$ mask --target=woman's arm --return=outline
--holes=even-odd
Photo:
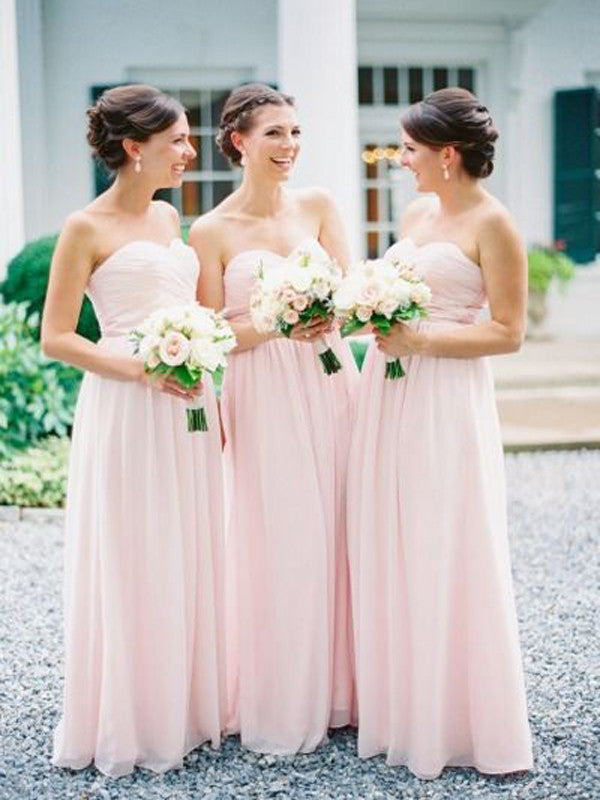
[[[218,229],[211,221],[200,218],[191,226],[189,242],[196,252],[201,266],[198,284],[197,297],[200,304],[220,311],[224,308],[224,270],[219,240]],[[236,319],[227,319],[237,339],[237,345],[233,352],[243,352],[273,339],[281,337],[281,333],[258,333],[252,325],[249,312],[245,312]],[[331,329],[328,321],[314,320],[309,326],[296,325],[290,337],[296,340],[309,343]]]
[[[313,201],[316,205],[320,222],[319,241],[327,252],[338,264],[345,275],[350,261],[350,255],[343,222],[333,198],[330,193],[322,189],[313,190]]]
[[[113,379],[137,381],[148,384],[150,380],[144,371],[142,360],[110,353],[75,332],[84,296],[84,292],[95,262],[95,229],[84,212],[75,212],[67,220],[57,243],[52,262],[42,321],[41,342],[43,351],[48,357],[66,362],[85,370]],[[183,389],[171,380],[152,381],[154,387],[176,396],[187,398],[196,394]]]
[[[421,355],[438,357],[467,358],[514,352],[520,348],[524,337],[527,296],[527,254],[521,238],[508,214],[501,212],[496,212],[487,218],[481,229],[479,240],[480,263],[490,308],[491,320],[486,323],[462,326],[451,331],[437,332],[433,330],[417,331],[404,324],[395,325],[387,336],[377,335],[378,348],[390,355]]]

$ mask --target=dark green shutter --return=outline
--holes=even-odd
[[[600,99],[598,90],[593,88],[556,91],[554,102],[554,234],[555,240],[564,242],[568,254],[576,261],[582,263],[593,261],[600,248]]]

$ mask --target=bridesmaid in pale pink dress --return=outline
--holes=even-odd
[[[209,433],[188,433],[185,409],[191,394],[170,380],[149,382],[128,338],[131,330],[157,308],[195,302],[198,268],[195,252],[181,242],[178,215],[169,204],[151,199],[157,188],[180,186],[187,162],[194,156],[184,109],[177,101],[148,86],[130,86],[108,90],[89,112],[88,139],[97,158],[117,175],[110,189],[67,219],[54,255],[42,329],[42,344],[46,354],[86,370],[77,406],[71,453],[65,537],[65,680],[63,714],[55,734],[53,763],[78,770],[93,762],[104,774],[120,777],[138,765],[159,772],[181,765],[184,754],[206,740],[218,747],[225,720],[222,470],[217,409],[212,384],[204,382]],[[97,346],[75,332],[84,292],[92,299],[103,335]]]
[[[378,336],[366,359],[349,465],[348,528],[355,633],[360,755],[365,758],[383,752],[391,765],[405,765],[421,778],[434,778],[448,765],[473,766],[485,773],[507,773],[531,768],[532,755],[506,531],[503,456],[488,355],[518,351],[523,337],[527,279],[525,250],[509,213],[479,182],[492,172],[496,132],[487,109],[466,90],[446,89],[430,95],[403,114],[403,164],[415,174],[419,191],[431,194],[408,207],[401,226],[401,239],[387,255],[410,258],[433,290],[429,318],[417,324],[393,326],[390,335]],[[407,376],[398,380],[384,379],[386,355],[401,357]],[[480,319],[480,312],[489,303],[490,318]]]
[[[357,373],[349,347],[325,321],[308,328],[297,326],[290,339],[256,333],[249,318],[248,300],[260,262],[267,269],[278,269],[287,255],[298,250],[326,252],[345,267],[348,252],[335,206],[324,190],[290,190],[284,186],[299,152],[300,131],[292,99],[263,85],[249,85],[232,92],[224,108],[217,144],[232,163],[244,165],[243,185],[211,212],[195,222],[189,235],[202,263],[199,290],[201,303],[226,310],[239,342],[230,359],[223,387],[222,408],[226,446],[227,572],[229,732],[240,733],[242,743],[252,750],[280,754],[311,751],[326,739],[328,726],[342,726],[353,721],[353,686],[345,526],[345,482],[353,393]],[[344,367],[336,375],[325,375],[312,347],[313,340],[325,334]]]

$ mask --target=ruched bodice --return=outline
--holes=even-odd
[[[194,250],[179,239],[173,239],[169,246],[143,239],[132,241],[119,248],[100,265],[90,278],[86,292],[92,301],[98,318],[103,338],[124,338],[151,313],[160,308],[181,303],[189,303],[195,300],[199,265]]]
[[[481,311],[487,304],[487,299],[481,269],[463,253],[457,245],[449,241],[439,241],[418,245],[410,237],[405,237],[388,249],[386,258],[409,258],[418,273],[428,284],[432,293],[432,299],[428,307],[428,322],[453,322],[470,325],[476,321]]]
[[[326,253],[320,243],[313,237],[308,237],[297,245],[286,258],[272,250],[256,248],[241,252],[232,258],[226,268],[224,277],[225,301],[229,317],[233,318],[248,311],[249,299],[255,283],[257,271],[261,264],[266,270],[282,266],[288,258],[300,251],[313,253],[320,258]]]

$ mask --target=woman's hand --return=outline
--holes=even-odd
[[[416,331],[408,325],[397,322],[393,324],[389,333],[385,334],[375,331],[375,338],[378,349],[387,355],[399,358],[405,356],[411,356],[424,353],[426,338],[424,334]]]
[[[298,342],[311,343],[332,331],[334,321],[333,317],[324,318],[316,315],[309,323],[297,323],[293,328],[290,334],[290,338]]]
[[[203,385],[201,381],[196,387],[187,389],[181,386],[174,378],[170,376],[166,378],[158,376],[153,376],[144,371],[142,362],[138,362],[142,365],[138,380],[144,385],[186,401],[190,401],[203,393]]]

